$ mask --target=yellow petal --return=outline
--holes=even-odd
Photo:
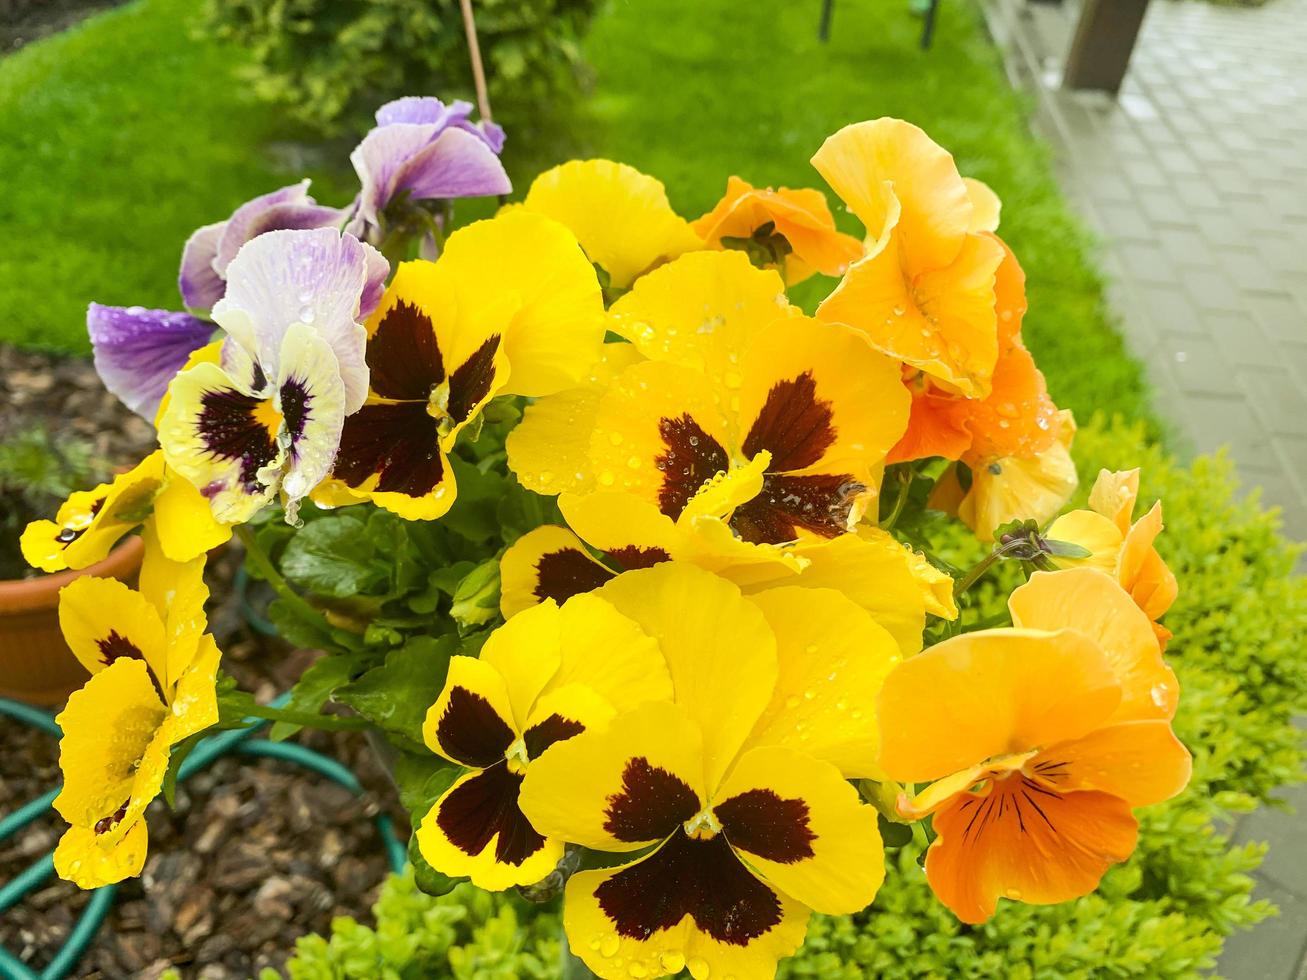
[[[116,580],[84,575],[60,590],[59,619],[62,632],[71,649],[86,669],[94,674],[120,659],[138,659],[147,665],[162,687],[168,675],[166,632],[158,612],[143,595]]]
[[[543,495],[591,491],[595,485],[590,456],[590,441],[600,400],[617,376],[628,367],[642,359],[633,344],[622,342],[603,345],[600,358],[580,385],[537,400],[527,406],[522,419],[509,434],[506,443],[509,467],[525,487]]]
[[[218,713],[216,690],[216,677],[221,654],[213,637],[207,633],[199,638],[194,658],[180,674],[170,703],[171,713],[167,735],[169,742],[174,744],[217,723]]]
[[[155,499],[153,518],[165,555],[173,561],[186,562],[204,555],[228,541],[232,534],[232,525],[217,521],[207,501],[191,483],[178,475],[167,474],[163,488]]]
[[[639,849],[670,835],[701,808],[703,799],[703,745],[700,731],[684,709],[666,702],[649,702],[614,718],[605,729],[588,731],[556,744],[528,766],[518,802],[538,832],[594,849],[619,852]]]
[[[1089,494],[1090,509],[1112,521],[1123,536],[1129,530],[1134,506],[1138,496],[1140,470],[1136,468],[1117,472],[1101,469]]]
[[[1120,685],[1106,657],[1088,637],[1071,629],[1052,633],[1016,629],[995,629],[959,635],[899,664],[887,677],[878,700],[882,740],[881,766],[890,777],[903,782],[922,782],[939,778],[984,761],[1079,737],[1106,722],[1121,699]]]
[[[772,698],[749,738],[750,746],[786,746],[835,765],[847,778],[878,776],[879,738],[875,703],[886,675],[900,659],[899,648],[891,636],[851,600],[832,590],[785,587],[763,591],[750,598],[762,611],[777,639],[779,673]]]
[[[201,556],[186,562],[175,561],[167,557],[157,530],[156,520],[152,517],[143,525],[144,556],[139,577],[139,591],[154,608],[164,622],[167,652],[164,662],[164,675],[160,677],[161,686],[168,695],[182,672],[195,657],[200,636],[208,626],[204,608],[210,594],[204,580],[205,557]]]
[[[83,827],[70,827],[61,838],[54,852],[55,869],[60,878],[70,881],[83,889],[94,889],[140,875],[147,857],[148,837],[146,824],[143,818],[135,821],[122,837],[111,842],[105,842],[92,829]]]
[[[973,178],[963,177],[962,180],[966,188],[968,198],[972,206],[971,222],[968,230],[972,232],[996,232],[1000,224],[1001,201],[995,192],[983,182]]]
[[[775,637],[758,608],[743,597],[733,584],[693,566],[669,561],[649,568],[628,572],[606,584],[597,592],[659,642],[672,680],[676,703],[685,708],[702,733],[704,758],[703,786],[715,787],[771,699],[778,672]]]
[[[1046,536],[1050,539],[1078,544],[1092,553],[1086,558],[1074,558],[1058,556],[1053,559],[1059,566],[1068,568],[1087,567],[1113,574],[1118,564],[1123,535],[1109,518],[1090,510],[1076,510],[1058,517],[1049,527]]]
[[[689,250],[703,247],[699,236],[671,208],[662,183],[626,165],[600,159],[568,162],[543,173],[532,183],[524,202],[524,208],[547,215],[567,227],[576,237],[589,259],[607,272],[614,287],[625,288],[645,272]]]
[[[67,705],[56,720],[63,732],[60,747],[60,766],[65,781],[54,803],[56,810],[73,825],[89,828],[117,813],[134,796],[139,768],[168,716],[143,661],[121,660],[93,675],[86,685],[70,697]]]
[[[671,699],[672,685],[659,644],[630,619],[620,613],[608,602],[594,595],[582,594],[569,599],[560,609],[558,620],[561,659],[558,670],[545,689],[546,694],[571,685],[583,684],[619,712],[628,710],[646,701]]]
[[[558,671],[562,658],[560,646],[561,616],[558,605],[551,600],[519,613],[493,632],[483,645],[480,655],[481,662],[490,667],[501,677],[507,697],[514,729],[519,733],[523,731],[534,702]]]
[[[871,903],[884,879],[884,853],[874,808],[862,803],[856,790],[843,778],[837,768],[792,748],[770,746],[753,749],[744,754],[714,798],[713,811],[730,843],[774,887],[823,914],[846,914],[859,911]]]
[[[611,309],[610,328],[633,343],[644,357],[680,364],[702,372],[719,393],[740,386],[739,360],[755,335],[775,320],[800,312],[788,303],[780,277],[772,270],[757,270],[741,251],[713,252],[690,253],[642,278],[628,294],[617,301]]]

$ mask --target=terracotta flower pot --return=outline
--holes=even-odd
[[[0,695],[40,706],[56,705],[85,682],[89,674],[75,657],[63,639],[58,620],[58,593],[61,588],[80,576],[91,575],[133,583],[142,561],[143,545],[140,537],[133,535],[116,546],[104,560],[81,570],[72,570],[21,580],[0,581]]]

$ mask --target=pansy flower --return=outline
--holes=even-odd
[[[862,242],[838,231],[823,194],[813,189],[756,188],[739,177],[728,177],[726,194],[711,210],[690,225],[709,247],[742,250],[756,266],[778,268],[788,286],[796,284],[819,272],[829,276],[842,276],[849,264],[862,256]]]
[[[985,227],[991,215],[977,216],[971,189],[959,174],[951,156],[917,127],[897,119],[884,118],[847,126],[827,139],[811,162],[867,229],[867,256],[855,262],[818,310],[818,317],[855,326],[880,350],[969,397],[983,397],[989,393],[998,352],[995,276],[1005,249]]]
[[[446,513],[456,497],[456,483],[447,457],[463,428],[477,425],[482,407],[496,395],[544,396],[579,384],[601,354],[603,309],[596,275],[569,232],[555,221],[518,209],[466,227],[451,236],[438,262],[404,262],[367,327],[366,357],[371,379],[366,405],[346,420],[330,483],[318,494],[323,503],[338,505],[367,499],[408,519],[434,519]]]
[[[133,307],[116,307],[91,303],[86,317],[96,370],[109,391],[135,412],[153,423],[161,399],[170,381],[183,367],[191,353],[207,343],[215,330],[213,323],[189,313]],[[307,192],[308,180],[260,196],[240,206],[227,220],[202,227],[192,234],[184,246],[177,285],[184,305],[193,312],[206,313],[225,295],[228,266],[244,243],[271,230],[320,228],[339,225],[343,219],[341,210],[317,205]]]
[[[1082,564],[1098,568],[1111,574],[1152,621],[1160,642],[1166,644],[1172,633],[1158,621],[1173,604],[1178,592],[1176,578],[1156,550],[1155,541],[1163,528],[1162,505],[1158,500],[1139,521],[1131,521],[1138,494],[1139,469],[1117,472],[1100,470],[1089,496],[1089,509],[1073,511],[1057,519],[1049,528],[1049,537],[1078,544],[1092,552],[1089,557],[1082,559],[1056,558],[1057,563],[1072,567]]]
[[[19,541],[26,562],[47,573],[84,568],[104,559],[121,538],[148,521],[156,529],[169,559],[189,562],[229,539],[230,528],[215,521],[205,500],[189,482],[168,471],[161,450],[153,453],[131,470],[88,491],[75,491],[59,509],[54,520],[36,520],[27,526]]]
[[[542,604],[494,631],[477,657],[451,657],[444,688],[424,721],[424,739],[433,751],[468,770],[443,793],[417,828],[417,841],[423,855],[435,869],[453,877],[468,876],[476,886],[494,890],[535,883],[550,873],[563,855],[564,840],[537,832],[518,807],[518,794],[525,774],[557,744],[584,732],[603,728],[615,714],[647,701],[670,698],[671,684],[656,642],[607,602],[592,596],[579,596],[562,605]]]
[[[152,529],[148,529],[139,592],[115,580],[81,577],[60,591],[60,624],[70,648],[92,676],[56,719],[62,730],[59,761],[65,781],[53,805],[70,825],[54,852],[57,874],[85,889],[98,887],[140,874],[148,850],[144,811],[161,790],[172,746],[217,722],[215,679],[220,653],[211,635],[205,634],[203,559],[178,564],[166,558]]]
[[[940,478],[929,499],[929,506],[957,516],[983,541],[993,541],[995,529],[1013,520],[1031,519],[1042,525],[1054,517],[1075,491],[1078,479],[1070,448],[1076,429],[1070,410],[1062,410],[1056,418],[1053,429],[1057,440],[1045,450],[1033,456],[1013,456],[982,460],[965,472],[969,483],[964,486],[956,466],[950,467]]]
[[[362,239],[380,245],[389,220],[395,220],[394,208],[416,202],[508,194],[512,186],[498,156],[504,144],[504,131],[491,121],[471,122],[472,104],[460,100],[447,105],[433,97],[405,97],[385,104],[376,112],[376,124],[350,156],[362,188],[351,208],[346,230]]]
[[[729,583],[698,568],[669,563],[616,578],[599,592],[658,640],[671,674],[674,702],[652,702],[616,717],[605,730],[588,731],[558,745],[531,766],[520,792],[521,809],[540,832],[615,855],[645,852],[621,865],[574,874],[567,884],[563,916],[570,947],[599,977],[659,977],[688,969],[693,977],[772,977],[778,961],[801,946],[810,910],[839,915],[866,907],[883,881],[883,852],[875,815],[845,778],[874,772],[875,721],[871,702],[898,653],[891,639],[851,602],[834,592],[782,588],[749,601]]]
[[[329,473],[337,451],[345,415],[358,409],[367,396],[368,368],[364,358],[366,334],[360,322],[364,310],[374,305],[389,267],[372,247],[330,229],[270,232],[246,244],[229,266],[227,292],[213,310],[214,320],[227,332],[220,363],[202,362],[181,372],[170,385],[168,403],[160,415],[159,438],[169,467],[184,476],[209,500],[215,517],[225,523],[242,523],[280,492],[292,522],[299,502]]]
[[[610,321],[636,337],[636,350],[659,358],[634,364],[616,378],[597,402],[590,431],[578,428],[568,441],[590,443],[581,488],[591,480],[598,490],[620,490],[646,500],[675,522],[708,480],[740,471],[736,493],[752,486],[730,513],[729,526],[744,542],[776,544],[807,537],[830,538],[850,531],[876,493],[882,461],[906,425],[908,396],[898,379],[898,367],[868,346],[852,329],[803,318],[775,305],[775,299],[736,299],[756,289],[756,276],[779,286],[775,273],[761,272],[735,253],[704,253],[685,257],[645,278],[614,307]],[[526,415],[508,442],[510,466],[525,486],[538,490],[547,485],[537,470],[549,431],[536,420],[552,410],[539,404]],[[673,296],[668,286],[704,284],[711,293],[687,289]]]
[[[914,783],[935,781],[899,808],[913,819],[932,814],[936,837],[927,854],[926,876],[935,893],[963,922],[980,923],[993,914],[999,897],[1041,905],[1062,902],[1089,893],[1112,864],[1125,860],[1135,847],[1137,824],[1131,808],[1159,803],[1181,791],[1189,779],[1190,758],[1169,727],[1178,692],[1146,617],[1108,576],[1091,569],[1033,575],[1009,600],[1015,628],[975,632],[950,639],[898,665],[885,681],[878,703],[882,735],[881,764],[891,779]]]
[[[601,159],[568,162],[540,174],[533,182],[521,207],[548,216],[566,226],[576,237],[587,257],[607,275],[608,285],[618,292],[628,289],[637,278],[688,251],[704,247],[700,236],[671,208],[663,183],[626,165]]]

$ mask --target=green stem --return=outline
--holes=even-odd
[[[245,549],[247,561],[252,565],[258,576],[268,582],[280,599],[296,610],[302,618],[319,622],[324,632],[329,632],[332,628],[321,612],[295,591],[291,587],[259,543],[253,529],[247,525],[238,525],[235,530]]]
[[[361,730],[368,727],[368,722],[361,718],[319,714],[256,704],[252,706],[241,706],[245,715],[296,725],[331,731]]]
[[[1002,549],[993,551],[969,569],[963,577],[954,586],[954,598],[959,598],[963,595],[983,577],[988,571],[1002,556]]]
[[[896,479],[900,486],[893,508],[881,526],[886,530],[892,529],[901,515],[906,505],[914,477],[912,470],[907,470],[896,473]]]

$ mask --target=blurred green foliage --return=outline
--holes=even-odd
[[[33,572],[18,550],[18,539],[28,522],[51,515],[71,492],[92,487],[102,473],[102,465],[95,459],[92,446],[85,440],[64,436],[57,438],[45,427],[34,427],[8,435],[0,445],[0,580],[21,578]]]

